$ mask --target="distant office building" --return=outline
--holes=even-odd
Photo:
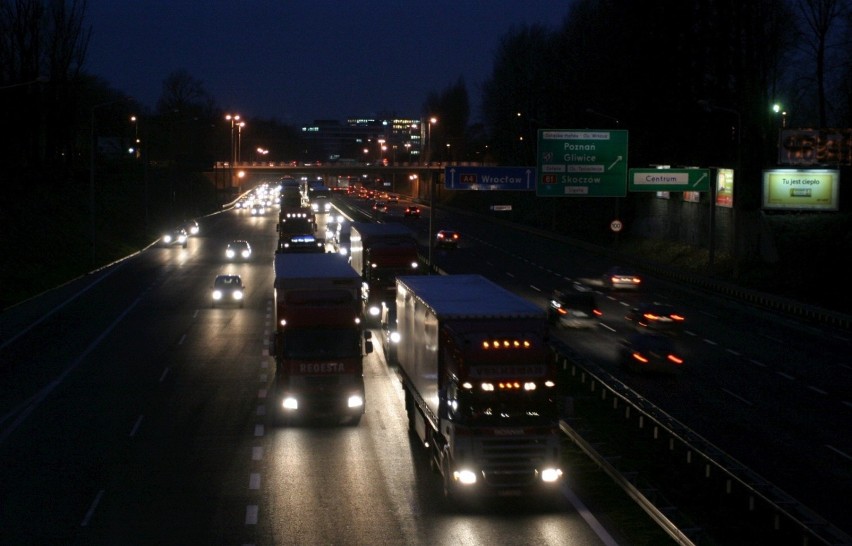
[[[301,127],[300,135],[304,146],[304,161],[309,162],[319,161],[326,162],[342,161],[364,163],[418,163],[422,153],[422,122],[417,119],[398,118],[389,116],[372,118],[348,118],[344,124],[335,120],[317,120],[312,124]]]

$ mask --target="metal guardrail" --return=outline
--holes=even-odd
[[[654,427],[654,437],[668,436],[670,450],[681,449],[685,455],[685,464],[694,464],[703,460],[705,480],[702,485],[713,495],[720,492],[709,490],[719,484],[721,480],[709,479],[711,475],[720,474],[726,495],[742,495],[748,499],[743,517],[753,514],[772,513],[772,528],[766,532],[777,532],[782,529],[798,532],[802,546],[818,543],[828,545],[852,545],[852,538],[782,490],[675,419],[563,343],[553,340],[553,347],[562,360],[563,369],[571,369],[570,375],[588,387],[589,392],[600,391],[600,401],[612,400],[612,411],[624,407],[623,415],[636,420],[638,427]],[[671,518],[600,454],[566,421],[561,424],[562,430],[599,466],[605,470],[646,513],[680,544],[688,545],[695,544],[685,530],[679,528]]]

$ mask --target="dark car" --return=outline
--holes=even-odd
[[[245,288],[239,275],[222,274],[215,277],[212,295],[212,307],[216,307],[220,303],[238,303],[241,308],[243,307]]]
[[[387,202],[383,200],[378,200],[373,203],[372,210],[379,214],[383,214],[388,212],[389,208]]]
[[[232,261],[241,260],[246,260],[250,259],[252,251],[250,244],[244,240],[235,240],[228,243],[225,253],[227,259]]]
[[[189,220],[185,221],[181,227],[187,232],[188,236],[194,236],[199,234],[200,230],[199,223],[195,220]]]
[[[675,334],[680,333],[683,329],[685,318],[673,305],[662,303],[652,302],[654,303],[641,303],[631,309],[625,317],[638,330],[648,330],[662,333]]]
[[[461,238],[460,232],[453,230],[445,229],[437,232],[435,242],[437,247],[456,248]]]
[[[398,330],[396,315],[396,305],[387,305],[383,301],[380,321],[382,332],[382,343],[387,363],[392,365],[397,364],[397,348],[400,338]]]
[[[164,234],[161,239],[162,244],[166,246],[181,246],[185,249],[187,247],[188,233],[181,227],[177,227]]]
[[[683,357],[679,355],[671,338],[663,334],[644,332],[635,332],[620,341],[620,360],[622,365],[633,371],[672,374],[679,373],[684,362]]]
[[[407,217],[419,218],[421,214],[421,208],[415,205],[405,207],[404,216]]]
[[[592,328],[597,326],[599,319],[602,315],[593,292],[587,289],[572,287],[554,290],[548,308],[548,319],[551,324],[573,328]]]

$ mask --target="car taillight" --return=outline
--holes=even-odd
[[[679,365],[683,364],[683,360],[675,355],[671,354],[667,355],[667,359],[677,365]]]

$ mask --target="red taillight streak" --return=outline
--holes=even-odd
[[[681,365],[683,362],[683,360],[675,355],[671,354],[667,356],[667,359],[677,365]]]
[[[644,363],[648,363],[648,359],[643,356],[639,353],[632,353],[632,357],[640,362]]]

